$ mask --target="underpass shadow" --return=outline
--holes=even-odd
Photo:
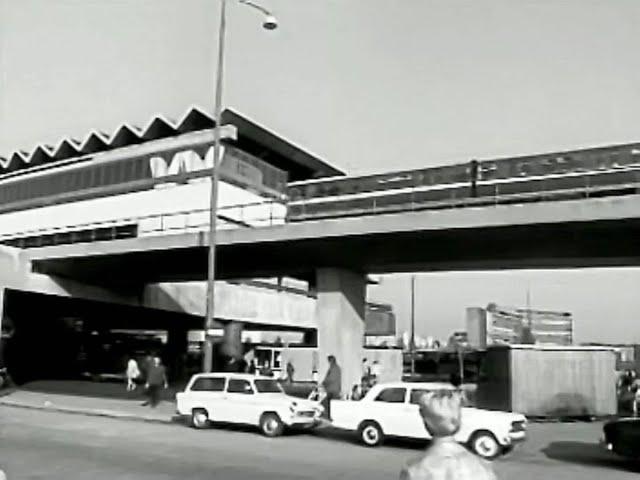
[[[547,458],[587,466],[596,466],[621,470],[636,473],[640,473],[640,465],[630,460],[615,456],[614,454],[607,451],[597,444],[593,443],[565,441],[551,442],[548,446],[541,450]]]
[[[21,390],[46,394],[55,394],[86,397],[115,399],[137,401],[142,401],[146,399],[144,386],[139,384],[134,391],[128,392],[124,382],[95,382],[80,380],[43,380],[23,384],[18,388]],[[171,387],[165,390],[161,390],[160,395],[161,400],[173,402],[177,391],[181,391],[180,387]]]

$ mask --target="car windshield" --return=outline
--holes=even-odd
[[[263,393],[282,393],[282,389],[280,385],[276,380],[262,379],[256,379],[254,382],[256,388],[258,392]]]

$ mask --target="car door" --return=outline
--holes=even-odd
[[[407,389],[403,387],[388,387],[382,389],[376,396],[371,403],[371,417],[379,423],[386,435],[405,436],[406,429],[404,416],[406,415],[405,404]]]
[[[249,380],[243,379],[229,378],[227,385],[225,402],[226,404],[226,410],[227,421],[235,423],[252,424],[256,424],[257,418],[255,413],[256,407],[255,391]]]
[[[191,386],[189,392],[190,402],[191,408],[206,408],[208,412],[210,420],[217,421],[222,420],[221,416],[223,415],[226,377],[222,376],[217,376],[213,377],[203,377],[197,378]]]

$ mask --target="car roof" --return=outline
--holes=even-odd
[[[452,385],[445,382],[388,382],[384,383],[380,383],[376,384],[376,387],[383,388],[400,388],[421,389],[444,390],[452,390],[456,388]]]
[[[234,379],[254,380],[258,379],[263,380],[277,380],[272,377],[263,376],[246,373],[222,372],[212,372],[210,373],[203,373],[195,374],[192,378],[217,378],[222,377]]]

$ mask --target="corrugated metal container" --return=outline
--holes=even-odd
[[[478,406],[484,408],[517,412],[531,416],[550,417],[573,416],[602,416],[615,414],[617,410],[616,383],[616,357],[613,349],[597,347],[560,347],[529,345],[513,345],[488,348],[483,366],[483,371],[480,377],[477,398]]]

